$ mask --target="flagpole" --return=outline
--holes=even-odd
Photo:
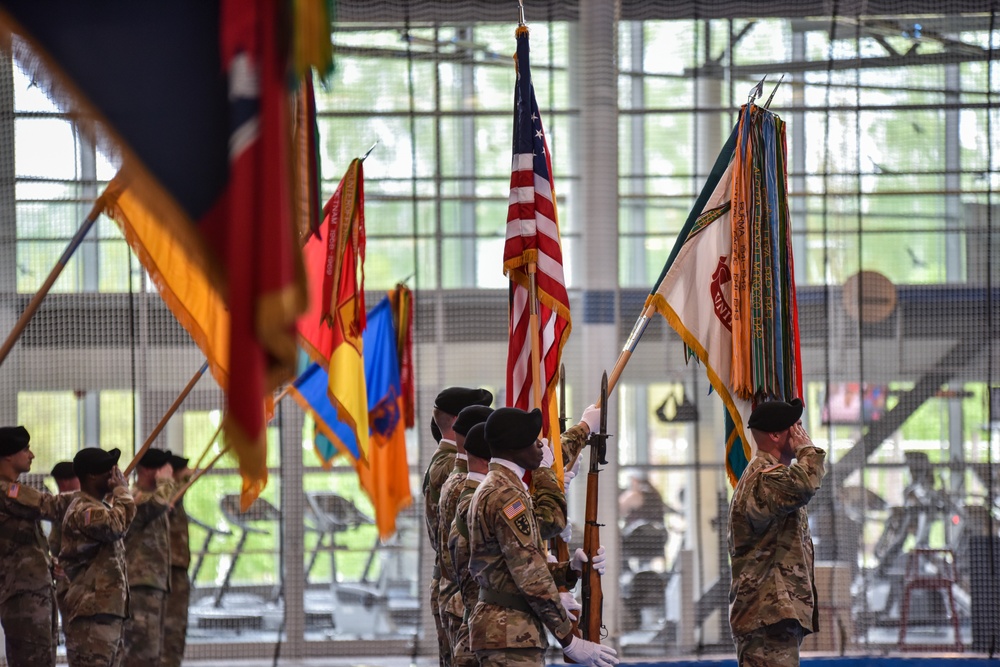
[[[537,267],[535,262],[529,262],[527,266],[529,286],[528,290],[529,294],[529,332],[531,353],[532,387],[535,408],[542,409],[542,391],[540,341],[537,290]]]
[[[173,497],[170,502],[170,507],[173,508],[180,499],[195,482],[215,465],[221,458],[225,454],[231,449],[227,443],[218,453],[206,466],[205,468],[197,470],[192,476],[178,491]]]
[[[208,362],[206,361],[191,378],[159,421],[129,464],[123,472],[124,477],[128,477],[134,469],[140,459],[148,450],[152,443],[161,432],[170,418],[177,410],[208,368]]]
[[[102,210],[100,197],[94,207],[70,242],[42,285],[28,304],[0,349],[0,366],[4,362],[44,299],[83,240],[98,218]]]
[[[225,420],[224,418],[220,420],[220,424],[204,449],[198,460],[193,467],[194,471],[200,467],[212,445],[213,445],[221,432]]]

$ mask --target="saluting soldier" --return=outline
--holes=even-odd
[[[177,487],[173,477],[173,469],[170,463],[170,452],[150,447],[136,466],[136,483],[132,490],[136,508],[136,513],[125,537],[125,547],[130,603],[130,615],[124,625],[125,667],[148,667],[159,664],[163,646],[163,626],[166,595],[169,590],[171,578],[169,504]]]
[[[748,422],[757,450],[737,484],[730,508],[728,532],[728,546],[732,564],[732,579],[730,595],[730,621],[741,667],[799,666],[799,649],[804,635],[818,630],[813,545],[809,529],[806,505],[820,487],[825,471],[825,451],[814,446],[800,421],[803,405],[798,398],[790,403],[775,401],[761,403],[753,411]]]
[[[52,578],[47,544],[39,519],[54,520],[61,516],[69,499],[41,492],[17,481],[19,476],[30,471],[34,455],[30,448],[30,435],[23,426],[0,428],[0,563],[4,564],[0,577],[0,622],[4,631],[7,663],[12,667],[44,667],[56,664],[55,625]]]
[[[463,408],[473,405],[489,406],[493,399],[492,393],[484,389],[474,389],[462,387],[450,387],[441,391],[436,398],[433,413],[432,427],[436,427],[441,435],[437,449],[433,455],[426,470],[422,486],[425,508],[425,522],[430,542],[435,554],[435,559],[430,590],[430,611],[435,623],[439,649],[439,660],[442,667],[450,666],[450,643],[441,622],[439,601],[440,563],[438,528],[438,509],[441,488],[452,470],[457,452],[453,427],[458,414]]]
[[[440,572],[439,603],[442,626],[452,650],[452,664],[454,665],[454,649],[457,642],[457,637],[465,612],[459,587],[458,575],[448,547],[448,542],[456,512],[459,497],[463,489],[468,471],[468,459],[464,445],[469,429],[476,424],[484,423],[492,411],[488,406],[474,405],[461,410],[453,425],[457,450],[454,468],[442,486],[440,494],[438,525],[438,533],[439,543],[436,549],[441,563]]]
[[[190,562],[189,527],[188,519],[182,497],[174,504],[169,516],[170,534],[170,588],[166,600],[163,629],[163,648],[160,667],[180,667],[185,652],[190,593],[190,581],[188,571]],[[189,459],[171,453],[170,464],[174,471],[175,482],[182,486],[190,478],[191,472],[188,468]]]
[[[126,572],[124,537],[135,515],[135,505],[123,475],[117,466],[121,451],[116,448],[109,451],[88,447],[78,452],[74,458],[74,468],[80,481],[81,491],[67,509],[63,523],[62,542],[59,559],[68,579],[68,585],[64,602],[66,613],[64,618],[67,654],[70,667],[119,667],[123,658],[123,623],[128,614],[129,600]],[[104,500],[110,491],[110,500]]]
[[[571,633],[572,621],[556,586],[574,587],[587,557],[581,548],[577,550],[569,562],[548,564],[527,486],[522,480],[525,471],[537,469],[542,461],[544,446],[538,438],[542,425],[542,415],[538,409],[527,412],[514,408],[499,408],[491,414],[485,425],[485,435],[492,454],[489,472],[474,494],[469,508],[470,572],[480,586],[479,599],[469,619],[470,646],[483,667],[542,666],[547,642],[544,630],[551,632],[561,644],[565,655],[579,664],[602,667],[618,664],[616,653],[612,648],[577,638]],[[605,570],[603,551],[595,555],[593,566],[600,574]]]

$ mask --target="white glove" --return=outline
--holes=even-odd
[[[603,576],[606,568],[606,561],[605,548],[601,545],[594,557],[592,566],[599,575]],[[577,548],[571,560],[571,568],[578,573],[582,573],[583,564],[589,560],[582,548]]]
[[[547,438],[541,438],[543,453],[543,457],[539,467],[546,468],[551,468],[552,464],[554,461],[554,453],[552,449],[549,445],[549,442]]]
[[[564,608],[573,619],[578,619],[582,610],[581,604],[577,601],[572,592],[567,591],[563,592],[560,592],[560,600]]]
[[[555,554],[551,552],[548,552],[546,556],[546,561],[549,563],[556,563],[559,561],[558,560]]]
[[[597,432],[600,425],[600,417],[601,409],[594,404],[592,404],[585,409],[580,421],[587,424],[591,432]]]
[[[589,667],[610,667],[620,664],[616,651],[610,647],[581,639],[573,635],[570,645],[563,648],[564,654],[574,662]]]
[[[569,544],[572,536],[572,525],[568,520],[565,529],[559,534],[559,537],[564,543]]]
[[[578,474],[581,466],[582,456],[578,456],[574,465],[570,468],[564,470],[564,494],[568,494],[568,490],[570,483]]]

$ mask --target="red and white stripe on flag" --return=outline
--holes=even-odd
[[[529,410],[536,404],[532,388],[530,313],[528,267],[534,263],[537,292],[541,374],[543,395],[537,403],[543,405],[557,383],[562,350],[571,330],[569,303],[565,283],[556,203],[549,152],[530,77],[528,38],[526,31],[517,36],[518,81],[515,90],[514,130],[512,170],[504,253],[504,271],[510,280],[509,307],[509,340],[506,389],[508,406]],[[543,435],[549,436],[548,410],[544,410]]]

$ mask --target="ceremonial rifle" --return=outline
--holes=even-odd
[[[583,631],[583,639],[600,644],[603,628],[603,595],[600,575],[593,566],[593,560],[600,547],[600,525],[597,521],[597,514],[600,465],[606,465],[607,439],[608,387],[608,376],[606,371],[601,379],[600,427],[598,432],[589,434],[590,457],[587,484],[584,538],[584,550],[588,558],[582,569],[582,609],[580,625]]]

